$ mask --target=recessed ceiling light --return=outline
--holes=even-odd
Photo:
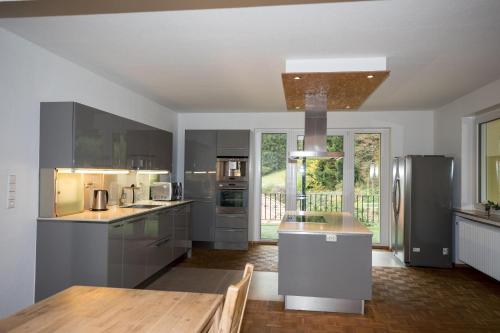
[[[295,109],[300,109],[300,106],[296,106]]]
[[[295,75],[294,80],[299,80],[302,78],[300,76],[296,76]]]
[[[350,109],[350,106],[348,105],[347,104],[346,109]]]
[[[367,78],[370,79],[374,78],[374,75],[368,75]]]

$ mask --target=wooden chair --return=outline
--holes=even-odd
[[[243,278],[236,285],[230,285],[227,291],[221,315],[216,332],[221,333],[236,333],[240,332],[247,299],[251,280],[253,273],[254,265],[247,263],[243,274]]]

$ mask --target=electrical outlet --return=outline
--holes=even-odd
[[[326,241],[329,242],[337,242],[337,235],[335,234],[326,234]]]
[[[413,252],[418,253],[420,253],[420,248],[415,247],[411,250],[413,250]]]
[[[447,248],[443,248],[443,255],[448,255],[449,253],[449,249]]]

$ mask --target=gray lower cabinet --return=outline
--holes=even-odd
[[[128,288],[133,288],[146,278],[146,268],[147,242],[148,240],[145,234],[146,218],[140,218],[134,220],[128,221],[124,224],[123,241],[123,287]]]
[[[133,288],[190,250],[191,242],[189,237],[190,221],[190,204],[168,209],[113,223],[51,220],[39,220],[37,226],[35,300],[39,301],[67,288],[74,285],[104,286]]]
[[[172,215],[174,223],[174,255],[173,253],[175,259],[181,256],[189,251],[191,247],[190,232],[190,206],[182,206],[172,210]]]
[[[279,260],[278,295],[285,295],[328,298],[338,298],[356,300],[369,300],[372,296],[372,268],[371,245],[371,235],[355,234],[337,234],[337,241],[326,241],[326,234],[319,234],[279,233]]]
[[[205,201],[197,200],[192,204],[191,209],[191,220],[192,222],[191,237],[193,241],[208,242],[213,242],[215,239],[215,207],[216,209],[215,201],[209,200]]]
[[[158,214],[151,214],[146,221],[146,230],[148,241],[146,247],[146,278],[156,273],[171,262],[173,259],[173,222],[170,217],[170,210],[164,211]]]
[[[107,286],[114,287],[122,287],[123,259],[123,237],[124,223],[116,223],[108,226],[108,273]]]
[[[247,214],[216,214],[216,221],[215,240],[214,247],[217,249],[231,249],[244,250],[248,249],[248,218]]]

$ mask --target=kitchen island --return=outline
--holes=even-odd
[[[285,296],[285,308],[295,310],[325,311],[355,313],[364,314],[364,301],[372,298],[372,278],[371,274],[372,264],[371,248],[372,244],[372,233],[349,213],[341,212],[301,212],[290,211],[285,214],[279,228],[279,294]]]

